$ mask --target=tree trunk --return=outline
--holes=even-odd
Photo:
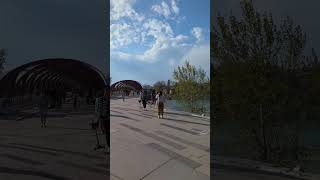
[[[265,124],[263,117],[262,110],[262,104],[260,104],[260,128],[261,136],[263,143],[262,142],[263,148],[262,146],[263,150],[263,159],[265,160],[269,160],[268,153],[268,148],[266,139]]]

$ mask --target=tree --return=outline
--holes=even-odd
[[[147,84],[144,84],[143,87],[143,89],[152,89],[152,86]]]
[[[298,120],[299,115],[305,108],[306,101],[301,101],[303,90],[299,88],[300,82],[297,76],[306,60],[303,54],[306,42],[306,35],[299,25],[295,25],[291,19],[287,18],[282,22],[280,26],[276,25],[271,14],[261,13],[255,10],[251,0],[241,0],[242,17],[238,19],[231,14],[229,17],[217,16],[217,25],[213,28],[211,44],[211,49],[214,60],[213,68],[214,74],[213,83],[213,100],[215,104],[214,109],[214,114],[222,114],[221,120],[241,121],[245,129],[253,134],[249,137],[253,137],[259,148],[259,152],[263,160],[279,160],[279,154],[289,154],[279,147],[283,147],[288,141],[281,141],[279,144],[271,139],[274,133],[279,138],[288,124],[296,125]]]
[[[166,90],[167,87],[165,81],[157,81],[153,86],[154,89],[159,92],[159,91],[163,91]]]
[[[5,63],[7,56],[7,50],[5,49],[0,49],[0,75],[3,71],[3,68],[5,67],[3,67]]]
[[[203,106],[203,101],[205,101],[209,96],[209,79],[206,75],[205,71],[203,69],[199,68],[198,69],[187,61],[186,61],[184,65],[182,66],[178,66],[174,71],[173,76],[175,80],[175,98],[179,103],[183,104],[186,108],[192,112],[204,112],[205,110]]]
[[[170,93],[171,85],[171,81],[169,79],[167,82],[166,91],[168,95]]]

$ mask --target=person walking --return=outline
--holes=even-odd
[[[123,102],[125,102],[125,91],[123,89],[122,96]]]
[[[155,96],[155,99],[157,105],[157,101],[159,97],[159,92],[157,92]]]
[[[46,121],[48,109],[49,100],[47,96],[45,95],[47,94],[41,93],[41,95],[39,101],[39,109],[41,121],[41,127],[46,127],[46,125],[47,119]]]
[[[139,96],[139,101],[138,99],[140,109],[141,107],[143,94],[141,90],[138,94]]]
[[[144,110],[146,110],[147,100],[147,92],[145,91],[141,93],[141,99]]]
[[[161,115],[162,120],[163,118],[164,109],[165,97],[163,95],[162,91],[161,90],[157,96],[157,100],[158,112],[158,117],[159,119]]]
[[[155,108],[156,102],[156,94],[155,90],[152,90],[151,99],[151,106],[152,104]]]
[[[108,93],[106,89],[102,94],[102,96],[100,93],[100,96],[96,98],[95,107],[96,117],[96,123],[94,124],[98,124],[95,126],[99,126],[103,134],[106,134],[106,141],[107,143],[105,148],[108,154],[110,151],[110,135],[109,133],[105,133],[110,129],[110,123],[109,118],[111,117],[107,114],[108,106],[107,108],[108,98],[107,100]],[[102,147],[99,143],[99,139],[97,136],[97,145],[96,149]],[[97,131],[96,132],[97,134]]]
[[[78,92],[74,92],[73,95],[73,108],[75,111],[78,107],[78,99],[79,97]]]

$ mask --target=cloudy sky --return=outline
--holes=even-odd
[[[0,0],[0,48],[7,48],[9,53],[6,66],[6,70],[11,69],[27,62],[47,58],[69,58],[81,60],[89,63],[100,68],[104,72],[108,72],[107,63],[107,59],[106,52],[108,51],[107,28],[107,17],[106,5],[108,1],[102,0],[11,0]]]
[[[110,52],[111,56],[110,65],[110,71],[113,82],[125,79],[132,79],[137,80],[142,83],[151,85],[158,80],[165,80],[172,79],[172,74],[175,67],[182,64],[185,60],[189,60],[193,64],[204,69],[209,73],[209,64],[210,60],[209,51],[210,11],[210,0],[195,1],[187,0],[111,0],[110,13]]]

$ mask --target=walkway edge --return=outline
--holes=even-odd
[[[204,116],[196,114],[191,113],[191,116],[200,118],[210,121],[210,116]]]
[[[297,172],[289,171],[285,168],[279,168],[263,166],[264,165],[256,166],[249,165],[247,166],[242,165],[244,164],[228,163],[214,161],[210,163],[213,169],[217,168],[218,169],[233,169],[241,171],[255,172],[257,173],[274,175],[292,178],[294,179],[307,180],[317,180],[320,178],[320,174],[316,174]]]

